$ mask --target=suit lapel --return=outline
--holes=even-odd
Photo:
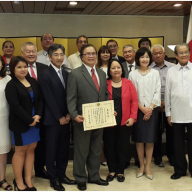
[[[88,82],[94,90],[98,93],[98,91],[94,82],[88,71],[84,65],[83,63],[81,67],[81,68],[83,75]]]
[[[64,89],[64,87],[61,81],[54,68],[50,65],[49,68],[50,72],[52,76],[56,81],[61,88]]]
[[[125,78],[129,79],[128,78],[128,73],[129,75],[127,66],[126,62],[124,62],[122,63],[125,74]]]
[[[128,81],[124,81],[126,80],[123,78],[122,79],[122,95],[124,95],[124,94],[128,89]]]

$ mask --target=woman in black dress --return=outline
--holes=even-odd
[[[18,56],[12,58],[10,64],[10,68],[12,79],[7,85],[5,91],[6,96],[8,103],[10,107],[9,124],[9,129],[11,130],[12,144],[15,145],[15,152],[13,156],[12,162],[13,170],[15,177],[14,181],[13,181],[15,189],[22,190],[36,190],[32,183],[31,179],[34,161],[34,151],[36,147],[37,143],[40,139],[39,132],[39,124],[43,109],[43,101],[41,93],[37,81],[33,78],[27,76],[28,72],[28,67],[27,63],[24,58]],[[22,175],[23,167],[24,169],[24,182]]]

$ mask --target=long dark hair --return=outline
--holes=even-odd
[[[0,77],[5,77],[6,75],[7,68],[4,60],[1,56],[0,54],[0,60],[2,64],[2,67],[0,71]]]

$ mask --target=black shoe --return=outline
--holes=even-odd
[[[49,177],[48,172],[44,169],[43,171],[39,173],[40,172],[36,173],[38,172],[35,173],[35,177],[40,177],[45,179],[49,179]]]
[[[163,162],[160,162],[159,167],[164,167],[164,166]]]
[[[130,165],[130,161],[127,161],[125,164],[124,169],[127,169]]]
[[[107,177],[106,176],[106,181],[111,182],[109,181],[114,181],[112,180],[116,177],[116,173],[114,176],[109,173]]]
[[[54,190],[59,191],[65,191],[65,189],[60,182],[61,181],[50,181],[50,185]]]
[[[95,181],[88,181],[88,183],[91,183],[99,185],[106,186],[109,184],[108,181],[104,180],[100,178],[99,180]]]
[[[60,182],[64,184],[73,185],[77,184],[75,180],[72,180],[67,177],[65,177],[58,180],[60,181]]]
[[[86,182],[80,182],[82,183],[78,183],[77,186],[79,190],[83,191],[87,189]]]
[[[123,175],[117,175],[117,178],[118,182],[124,182],[125,178]]]
[[[13,181],[14,187],[14,191],[17,191],[15,190],[20,191],[29,191],[29,190],[26,186],[26,188],[21,190],[21,189],[18,188],[15,178]]]
[[[171,179],[176,180],[176,179],[180,179],[182,176],[186,176],[186,174],[174,173],[171,177]]]
[[[159,158],[155,158],[154,161],[154,163],[157,165],[161,165],[159,164],[163,161]]]

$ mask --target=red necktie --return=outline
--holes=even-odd
[[[97,78],[94,72],[94,71],[93,67],[91,70],[92,74],[92,78],[95,84],[98,91],[99,93],[99,86]]]
[[[31,71],[31,77],[35,78],[37,81],[37,78],[33,69],[33,65],[30,65]]]

